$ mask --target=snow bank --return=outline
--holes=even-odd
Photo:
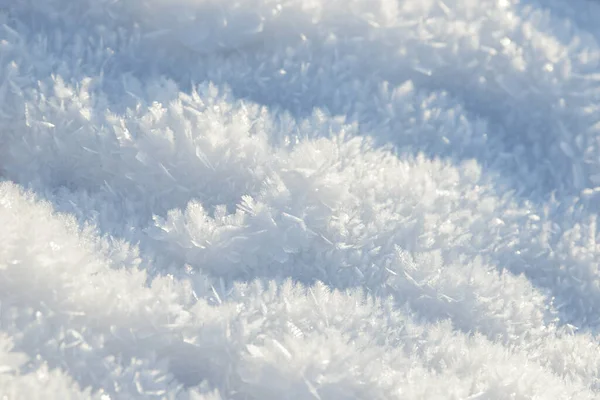
[[[8,398],[185,399],[594,399],[600,395],[600,245],[596,218],[600,207],[600,123],[597,118],[600,78],[600,5],[586,0],[562,1],[234,0],[0,0],[0,393]]]

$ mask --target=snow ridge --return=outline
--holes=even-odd
[[[600,47],[600,4],[591,1],[471,0],[0,0],[0,395],[10,399],[54,398],[59,399],[597,399],[600,395],[600,245],[597,222],[600,205]]]

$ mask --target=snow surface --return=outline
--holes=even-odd
[[[599,399],[600,395],[600,247],[597,222],[600,199],[600,3],[583,0],[0,0],[0,389],[1,399],[433,399]]]

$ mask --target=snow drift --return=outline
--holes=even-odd
[[[465,399],[595,399],[600,397],[600,246],[597,223],[600,201],[600,4],[589,1],[483,0],[0,0],[0,395],[10,399]]]

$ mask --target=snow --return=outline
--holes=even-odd
[[[600,3],[586,0],[37,0],[0,0],[0,397],[11,399],[424,399],[600,399],[600,244],[597,218],[600,207]]]

